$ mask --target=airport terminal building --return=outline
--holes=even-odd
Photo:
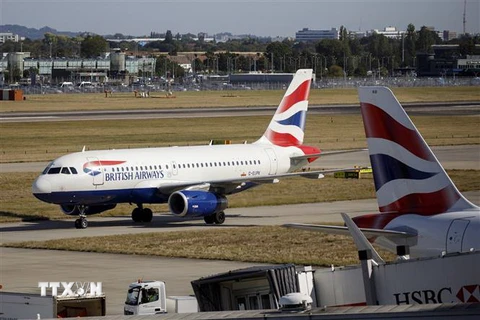
[[[134,57],[128,56],[123,52],[114,52],[108,53],[105,57],[93,59],[71,58],[66,58],[36,59],[30,58],[30,52],[15,52],[7,55],[0,60],[0,74],[7,72],[17,72],[22,76],[26,70],[30,70],[29,84],[35,84],[36,80],[42,83],[58,84],[67,81],[75,82],[88,81],[101,83],[114,80],[123,81],[127,80],[131,76],[136,76],[140,74],[150,77],[154,76],[156,64],[156,59],[148,57]]]

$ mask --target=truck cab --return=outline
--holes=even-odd
[[[125,303],[124,310],[124,315],[148,315],[165,313],[167,312],[166,305],[166,296],[165,283],[162,281],[142,281],[140,280],[129,285],[127,296]]]

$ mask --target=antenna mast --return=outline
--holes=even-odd
[[[466,32],[466,0],[464,0],[464,5],[463,20],[463,33],[465,36]]]

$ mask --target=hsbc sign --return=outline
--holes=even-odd
[[[434,290],[428,289],[408,292],[396,293],[393,294],[397,305],[406,304],[424,304],[447,303],[457,302],[468,303],[480,303],[480,285],[469,285],[461,287],[456,293],[451,287],[445,287],[438,290]]]
[[[469,286],[464,286],[460,289],[456,295],[457,299],[461,302],[466,303],[480,303],[480,285],[467,285]]]

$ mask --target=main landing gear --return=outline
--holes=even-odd
[[[87,208],[85,205],[80,205],[78,206],[79,214],[79,218],[75,220],[74,224],[76,229],[86,229],[88,226],[88,221],[87,221],[85,212]]]
[[[131,215],[134,222],[151,222],[153,217],[153,213],[151,209],[147,208],[143,208],[143,205],[139,204],[137,204],[138,207],[133,210]]]
[[[222,211],[220,211],[209,216],[205,216],[204,219],[205,223],[210,225],[213,224],[223,224],[225,220],[225,213]]]

